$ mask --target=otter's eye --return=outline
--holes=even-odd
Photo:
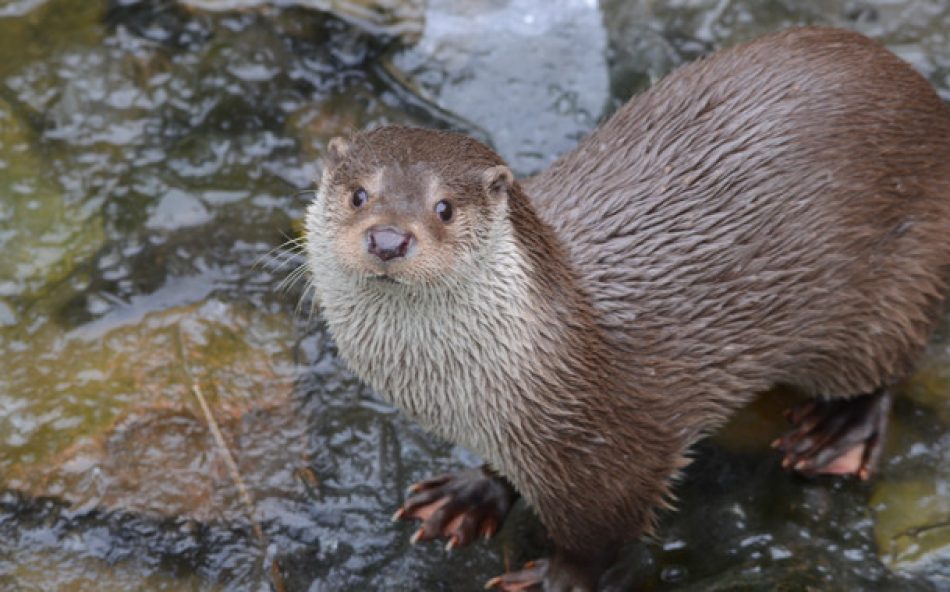
[[[450,222],[453,216],[453,206],[446,200],[441,200],[435,204],[435,212],[444,223]]]
[[[368,195],[365,189],[361,187],[354,191],[351,198],[351,202],[354,208],[360,208],[365,205],[368,200]]]

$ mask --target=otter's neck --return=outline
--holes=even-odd
[[[471,448],[500,469],[505,463],[498,452],[507,447],[508,424],[523,412],[511,392],[512,386],[536,382],[538,349],[549,350],[557,327],[551,318],[539,316],[534,265],[527,242],[507,219],[500,221],[486,248],[459,270],[450,270],[437,280],[423,284],[395,283],[357,276],[340,268],[329,247],[311,248],[311,256],[321,258],[311,263],[321,277],[315,282],[323,314],[342,355],[354,372],[374,387],[376,391],[430,431]],[[315,232],[310,234],[318,238],[327,234]]]

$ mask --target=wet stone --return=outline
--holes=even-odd
[[[394,53],[384,65],[398,83],[466,121],[491,140],[498,151],[521,175],[536,172],[551,162],[554,156],[569,149],[596,124],[608,103],[607,65],[605,60],[606,36],[596,4],[582,0],[559,2],[557,10],[551,10],[550,3],[537,0],[511,0],[489,3],[469,3],[458,0],[429,0],[426,11],[425,28],[419,43]]]
[[[929,480],[884,482],[877,486],[871,504],[875,508],[876,530],[881,557],[890,568],[904,572],[923,575],[936,584],[950,584],[950,474]],[[950,458],[940,458],[945,466],[950,463]],[[948,441],[943,443],[945,447],[950,445]]]
[[[908,2],[895,2],[891,0],[807,0],[791,3],[780,0],[702,0],[695,2],[653,2],[645,0],[608,0],[601,3],[612,52],[617,56],[645,56],[642,65],[620,66],[611,72],[621,77],[614,80],[613,88],[620,93],[639,88],[645,81],[636,68],[657,68],[662,72],[679,63],[690,61],[709,51],[730,46],[762,34],[795,26],[812,25],[834,26],[857,30],[882,42],[917,68],[935,84],[945,99],[950,100],[948,77],[950,73],[950,5],[935,0],[915,0]],[[627,95],[619,95],[618,100],[625,100]]]
[[[35,150],[36,135],[9,103],[0,100],[0,197],[0,252],[0,297],[30,299],[61,281],[95,253],[105,239],[100,214],[83,209],[81,204],[65,198],[64,192],[47,173],[49,166]]]
[[[906,409],[899,409],[882,474],[875,483],[869,506],[873,512],[877,550],[883,562],[895,571],[924,577],[938,587],[950,585],[950,436],[944,423],[928,414],[915,414]]]
[[[120,592],[145,589],[157,592],[211,592],[221,588],[195,575],[184,576],[156,566],[110,561],[87,554],[79,549],[53,549],[37,552],[32,549],[14,549],[8,565],[0,560],[0,590],[29,590],[54,592],[64,590],[95,590],[99,592]],[[78,538],[76,547],[87,541]],[[57,569],[49,569],[54,564]]]
[[[187,226],[196,226],[207,223],[211,218],[211,214],[197,196],[173,189],[164,195],[156,205],[146,224],[147,229],[174,231]]]
[[[92,435],[106,428],[127,409],[152,404],[198,409],[192,390],[195,383],[208,391],[208,397],[223,409],[242,408],[263,396],[283,400],[291,390],[293,377],[286,342],[290,329],[290,318],[283,315],[263,315],[236,305],[211,300],[130,318],[124,316],[135,311],[118,309],[113,314],[66,337],[50,325],[31,337],[28,347],[8,355],[0,363],[0,406],[19,410],[0,418],[6,446],[0,453],[0,465],[41,463],[70,445],[75,438]]]
[[[13,327],[17,322],[17,317],[11,306],[2,300],[0,300],[0,327]]]
[[[329,13],[345,21],[364,29],[372,34],[396,37],[406,41],[411,41],[418,37],[422,27],[424,0],[292,0],[278,3],[273,0],[178,0],[181,4],[191,9],[215,12],[256,10],[263,10],[276,4],[283,6],[290,5]]]
[[[421,126],[425,123],[418,117],[397,109],[373,96],[368,88],[358,87],[332,94],[323,102],[304,105],[290,116],[287,121],[287,133],[297,138],[301,150],[307,162],[320,162],[328,144],[333,137],[347,135],[363,129],[368,129],[386,124],[395,124]]]
[[[50,497],[66,502],[75,509],[142,515],[157,520],[165,518],[208,524],[246,525],[270,520],[265,506],[257,507],[252,500],[266,497],[297,498],[303,493],[293,473],[305,466],[305,427],[287,400],[280,397],[241,408],[231,404],[227,410],[215,409],[211,412],[224,441],[218,442],[203,415],[187,407],[154,406],[128,411],[101,435],[84,438],[41,467],[29,466],[16,467],[7,481],[8,487],[32,497]],[[237,475],[230,470],[230,458],[236,463]]]
[[[789,429],[789,424],[783,417],[784,411],[803,401],[802,396],[788,390],[774,389],[761,395],[748,405],[738,410],[727,423],[711,435],[711,439],[718,445],[734,453],[769,454],[770,443]],[[777,461],[781,458],[777,452],[772,454]]]
[[[935,339],[930,345],[918,366],[917,370],[903,386],[903,390],[909,398],[937,415],[945,425],[950,426],[950,367],[947,362],[950,357],[950,317],[946,322],[941,326]]]

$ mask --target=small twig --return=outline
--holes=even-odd
[[[271,578],[274,588],[274,592],[286,592],[286,584],[284,579],[279,561],[275,558],[272,562],[271,567]]]
[[[909,528],[906,532],[906,534],[915,538],[921,535],[925,535],[934,530],[941,530],[950,527],[950,521],[944,521],[940,522],[937,522],[933,524],[917,527]]]
[[[246,510],[250,517],[255,534],[260,541],[264,541],[263,532],[256,518],[256,511],[253,501],[241,475],[238,467],[225,441],[217,423],[212,414],[197,382],[192,381],[192,390],[201,408],[213,437],[228,468],[231,477],[238,489]]]
[[[184,371],[191,383],[192,391],[201,408],[207,424],[230,474],[231,478],[238,490],[246,511],[250,520],[252,529],[260,544],[266,546],[267,541],[264,536],[263,530],[256,518],[257,514],[255,505],[240,473],[239,469],[201,390],[191,371],[185,354],[186,350],[181,331],[178,328],[177,332],[179,355]]]

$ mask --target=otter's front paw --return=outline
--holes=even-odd
[[[412,543],[442,537],[448,538],[447,549],[467,545],[480,536],[488,539],[498,531],[518,495],[508,482],[487,468],[478,468],[442,475],[419,482],[410,488],[411,495],[393,517],[394,521],[402,519],[417,519],[423,522],[411,539]]]

